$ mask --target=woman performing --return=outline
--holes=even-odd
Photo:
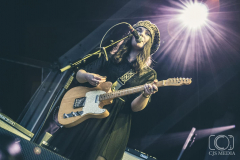
[[[133,77],[128,80],[120,89],[132,87],[140,85],[144,85],[145,88],[143,93],[124,96],[120,98],[115,98],[111,104],[104,106],[110,114],[107,118],[99,119],[89,119],[72,128],[63,128],[54,134],[52,139],[49,141],[50,145],[57,147],[62,155],[73,160],[121,160],[128,141],[130,133],[132,112],[137,112],[143,110],[148,103],[150,96],[155,93],[158,89],[156,85],[157,79],[156,81],[157,76],[155,71],[149,67],[151,55],[156,52],[160,44],[160,34],[157,26],[149,21],[140,21],[133,26],[142,38],[144,40],[139,43],[136,42],[134,37],[126,39],[121,43],[118,44],[111,52],[111,58],[107,62],[103,56],[77,72],[76,78],[79,83],[83,83],[87,82],[93,86],[97,86],[107,80],[113,83],[120,77],[130,70],[132,69],[135,73]]]

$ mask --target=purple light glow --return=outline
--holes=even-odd
[[[235,125],[231,125],[229,126],[219,127],[206,129],[200,130],[197,131],[198,137],[198,139],[206,137],[210,135],[215,134],[228,130],[235,128]]]
[[[18,154],[22,151],[21,150],[20,144],[15,142],[15,143],[10,144],[8,147],[8,152],[13,156]]]
[[[156,8],[155,14],[159,16],[154,17],[156,20],[156,24],[160,29],[162,35],[170,35],[163,37],[161,46],[158,52],[162,54],[156,56],[156,61],[160,63],[165,63],[166,57],[171,60],[171,64],[167,64],[168,71],[173,71],[179,68],[184,72],[198,69],[199,70],[203,70],[203,69],[211,74],[215,74],[215,73],[234,63],[231,61],[240,59],[236,46],[238,46],[237,42],[240,42],[240,37],[238,33],[226,25],[228,24],[224,22],[229,17],[234,16],[234,13],[219,12],[219,2],[220,1],[216,0],[210,4],[205,3],[208,9],[208,18],[206,18],[206,8],[202,9],[205,13],[205,18],[202,18],[204,22],[201,27],[189,27],[178,18],[181,16],[192,2],[185,1],[181,3],[175,1],[171,1],[171,7],[167,6],[163,6]],[[216,65],[215,66],[213,62],[217,59],[222,61],[221,65]],[[232,55],[227,55],[230,58],[226,58],[226,52],[226,51]],[[203,4],[200,5],[203,7]],[[212,1],[214,0],[207,0]]]

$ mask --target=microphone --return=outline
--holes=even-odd
[[[128,26],[132,35],[134,36],[137,43],[139,43],[143,41],[143,38],[140,36],[139,35],[137,31],[129,24]]]

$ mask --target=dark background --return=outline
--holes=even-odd
[[[199,130],[232,125],[236,125],[236,128],[220,133],[226,135],[234,135],[235,139],[235,153],[240,154],[239,149],[240,103],[240,80],[239,35],[240,22],[239,15],[239,2],[236,0],[220,0],[220,16],[216,21],[216,23],[227,28],[222,30],[226,34],[222,41],[218,41],[219,36],[213,35],[210,37],[215,44],[207,56],[198,52],[197,49],[193,49],[194,53],[186,60],[187,55],[179,54],[178,48],[184,43],[181,41],[173,41],[167,31],[167,26],[160,22],[158,26],[161,33],[161,46],[158,52],[154,56],[156,63],[154,67],[158,74],[158,79],[161,80],[174,77],[192,77],[193,83],[189,86],[160,88],[158,93],[153,96],[151,104],[145,109],[138,113],[134,113],[133,118],[132,129],[129,141],[128,147],[143,151],[159,159],[177,159],[186,138],[192,127],[196,127]],[[21,60],[26,61],[37,61],[43,64],[50,64],[57,62],[58,58],[89,34],[113,14],[128,2],[127,0],[118,1],[114,0],[62,1],[26,1],[12,1],[2,2],[0,7],[1,11],[0,40],[0,52],[1,58],[12,59],[16,62]],[[42,69],[11,62],[0,58],[0,111],[12,118],[16,121],[27,103],[38,87],[41,83]],[[158,17],[159,13],[162,17],[165,13],[157,10],[163,6],[171,6],[170,1],[164,0],[150,0],[148,5],[142,7],[131,15],[126,21],[135,23],[139,20],[149,19],[155,21]],[[201,159],[212,158],[208,154],[208,134],[204,136],[200,134],[192,148],[185,152],[183,159]],[[185,104],[192,106],[192,109],[184,108]],[[174,57],[179,57],[180,61],[174,61]],[[189,46],[194,42],[190,40],[187,42]],[[187,48],[180,53],[188,53]],[[174,111],[179,114],[171,115]],[[235,156],[229,157],[235,160]],[[175,44],[172,47],[169,43]],[[182,115],[182,119],[177,117]]]

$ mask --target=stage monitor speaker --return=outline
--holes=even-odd
[[[137,156],[125,151],[123,156],[122,160],[146,160],[142,158]]]
[[[122,160],[157,160],[156,158],[148,155],[147,154],[140,151],[136,150],[126,147]]]
[[[3,160],[9,160],[7,159],[16,160],[67,160],[66,158],[53,152],[34,143],[29,141],[10,132],[4,129],[0,128],[0,159]]]
[[[2,113],[0,113],[0,128],[2,128],[9,131],[10,132],[11,132],[29,141],[31,140],[31,139],[34,135],[34,134],[14,121],[9,117]]]

